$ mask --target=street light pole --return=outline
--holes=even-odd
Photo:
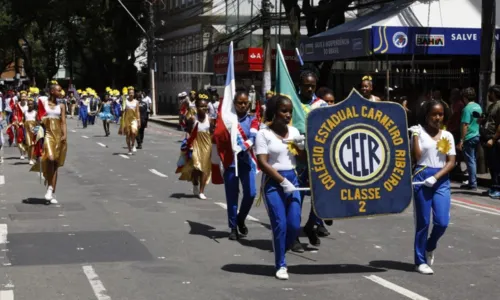
[[[156,64],[155,57],[155,31],[154,8],[153,3],[149,2],[145,2],[149,4],[149,19],[150,23],[148,37],[149,37],[148,42],[148,55],[149,77],[150,84],[152,103],[152,115],[156,117],[157,108],[156,110],[157,99],[155,81]]]
[[[272,62],[272,58],[271,41],[270,43],[271,35],[271,18],[270,14],[272,5],[270,0],[262,0],[262,21],[263,37],[264,59],[264,66],[262,91],[262,95],[265,95],[267,91],[271,90],[271,72],[272,68],[271,64]]]

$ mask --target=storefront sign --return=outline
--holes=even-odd
[[[251,72],[263,72],[264,57],[263,48],[245,48],[245,49],[234,50],[234,59],[235,71],[236,73]],[[228,57],[227,53],[222,53],[214,55],[214,72],[218,74],[225,74],[227,71]],[[288,67],[290,72],[295,72],[298,68],[298,63],[295,56],[295,52],[292,50],[282,50]],[[272,51],[272,66],[275,67],[276,51],[274,48]]]
[[[370,30],[362,30],[364,31],[349,32],[328,36],[313,37],[301,40],[299,47],[300,52],[304,61],[312,61],[335,60],[348,58],[361,57],[369,55],[370,45]]]
[[[480,55],[480,50],[481,30],[473,28],[436,28],[414,27],[386,27],[374,26],[371,30],[372,34],[373,48],[373,54],[398,54],[409,55],[413,54],[442,55]],[[500,39],[500,31],[497,30],[496,39],[497,48],[500,46],[499,37]]]

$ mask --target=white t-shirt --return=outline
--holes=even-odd
[[[422,154],[421,158],[416,164],[433,168],[442,168],[446,163],[446,159],[447,155],[456,155],[455,144],[453,136],[451,133],[445,130],[442,130],[440,139],[445,138],[450,142],[450,150],[446,155],[438,151],[437,146],[438,141],[434,140],[425,130],[424,128],[421,128],[421,132],[419,136],[419,143]]]
[[[255,146],[256,150],[256,155],[264,154],[268,154],[268,163],[275,169],[279,171],[284,171],[291,170],[295,169],[296,163],[295,155],[294,157],[288,150],[288,145],[279,138],[276,135],[271,129],[267,128],[262,128],[258,133],[256,137],[256,142]],[[300,136],[299,131],[294,127],[288,125],[288,140]]]

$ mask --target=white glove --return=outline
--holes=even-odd
[[[298,142],[296,141],[295,143],[298,148],[302,151],[305,149],[305,140],[303,140]]]
[[[293,141],[296,143],[305,142],[305,137],[304,135],[300,135],[300,136],[294,138]]]
[[[287,179],[285,178],[280,184],[283,189],[285,193],[291,193],[295,191],[296,191],[296,187]]]
[[[432,176],[425,179],[424,184],[425,186],[429,187],[433,187],[434,185],[437,181],[437,179],[433,176]]]
[[[411,127],[410,126],[409,130],[412,134],[413,136],[413,134],[420,135],[421,131],[421,129],[422,129],[420,125],[416,125]]]

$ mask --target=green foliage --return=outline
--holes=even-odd
[[[14,54],[23,58],[26,72],[30,78],[35,78],[38,85],[42,86],[57,74],[58,69],[62,66],[73,70],[74,83],[80,87],[91,86],[96,89],[102,89],[106,86],[132,85],[136,82],[137,72],[134,66],[135,59],[134,52],[144,37],[143,33],[117,1],[99,0],[0,0],[0,38],[3,42],[0,46],[0,63],[11,63],[14,59]],[[145,1],[129,0],[121,0],[136,17],[143,22],[140,17],[146,15]]]

